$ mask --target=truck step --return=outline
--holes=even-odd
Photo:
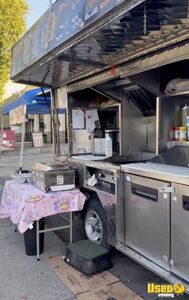
[[[77,269],[83,273],[87,275],[92,275],[107,270],[112,267],[112,264],[110,258],[110,252],[106,249],[88,240],[82,240],[71,244],[67,246],[66,253],[64,260],[64,261]]]

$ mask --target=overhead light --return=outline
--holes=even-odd
[[[140,89],[140,87],[136,85],[128,85],[130,86],[126,86],[122,89],[125,91],[130,91]]]
[[[128,77],[125,75],[120,75],[120,79],[126,79]]]

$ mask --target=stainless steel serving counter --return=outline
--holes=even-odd
[[[171,182],[178,183],[186,185],[189,185],[189,168],[183,167],[174,166],[157,164],[155,163],[137,163],[133,164],[121,165],[121,171],[132,174],[150,178],[156,179],[158,180]]]

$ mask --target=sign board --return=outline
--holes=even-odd
[[[10,130],[3,130],[3,136],[1,140],[2,142],[2,146],[7,147],[5,148],[15,149],[16,145],[15,147],[15,136],[14,131]]]
[[[44,145],[43,137],[42,132],[34,132],[36,133],[32,133],[33,141],[34,148],[36,148],[43,147]]]
[[[11,126],[13,125],[20,124],[24,123],[25,117],[25,105],[20,105],[20,106],[14,109],[9,112],[9,122]]]
[[[57,107],[55,108],[60,109],[66,109],[68,106],[68,100],[67,87],[62,87],[58,88],[58,98],[57,96],[58,100]]]
[[[96,127],[97,129],[97,125],[96,124],[100,125],[99,124],[99,118],[98,114],[97,109],[92,109],[94,110],[90,109],[92,110],[87,110],[86,113],[86,128],[88,132],[92,132]]]
[[[72,112],[72,128],[75,129],[85,129],[85,118],[84,111],[81,109],[73,109]]]

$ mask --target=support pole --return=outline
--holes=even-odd
[[[20,172],[22,172],[23,164],[23,158],[24,144],[25,134],[25,130],[26,114],[26,107],[25,105],[24,112],[24,118],[22,126],[22,136],[21,143],[20,156],[19,171]]]
[[[73,214],[74,213],[70,212],[70,244],[72,244],[73,238]]]
[[[19,171],[22,172],[23,164],[23,156],[24,146],[25,132],[25,118],[24,121],[22,125],[22,136],[21,143],[20,156]]]
[[[56,129],[54,120],[56,119],[54,119],[55,115],[55,99],[54,90],[51,90],[51,114],[52,130],[52,134],[53,150],[53,161],[55,161],[56,157]]]
[[[37,261],[40,261],[40,238],[39,234],[40,236],[39,229],[39,220],[37,220],[36,223],[36,240],[37,254]]]
[[[58,110],[58,97],[57,88],[54,93],[55,101],[55,106],[56,122],[56,130],[55,128],[56,132],[56,155],[57,157],[60,156],[60,135],[59,131],[60,127],[59,115]]]
[[[156,100],[156,155],[159,155],[160,147],[159,142],[160,144],[159,134],[160,136],[160,97],[157,97]]]
[[[68,152],[70,153],[66,153],[67,151],[64,151],[64,147],[63,149],[60,149],[60,144],[64,142],[64,145],[67,141],[69,146],[70,132],[69,134],[70,129],[69,122],[71,120],[68,120],[68,97],[67,86],[63,86],[63,87],[57,89],[56,92],[56,96],[57,108],[60,109],[64,109],[65,113],[64,114],[64,119],[61,115],[61,117],[62,121],[63,119],[65,120],[60,122],[60,124],[58,132],[58,154],[66,154],[70,155],[71,152],[69,150],[71,149],[68,149]],[[64,138],[59,134],[61,130],[59,129],[63,129],[64,127],[65,134]],[[60,151],[63,150],[62,152]],[[63,124],[64,121],[64,125]]]

